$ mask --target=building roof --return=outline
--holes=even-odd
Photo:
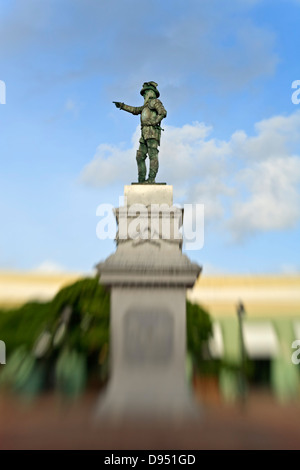
[[[232,316],[236,314],[236,307],[239,302],[243,302],[248,316],[253,317],[300,316],[300,276],[203,276],[198,279],[193,289],[188,292],[188,298],[193,302],[199,303],[205,307],[213,317]]]
[[[201,304],[215,318],[235,316],[237,303],[242,301],[248,317],[276,317],[281,316],[300,317],[300,276],[244,276],[200,276],[193,289],[189,290],[187,296],[193,302]],[[0,307],[10,307],[22,304],[31,300],[46,301],[52,299],[61,288],[87,276],[82,273],[68,273],[44,274],[33,272],[8,272],[0,272]]]
[[[84,276],[78,273],[66,273],[48,274],[32,272],[18,272],[9,271],[5,272],[0,272],[0,308],[7,308],[17,306],[32,300],[43,301],[51,300],[61,288],[74,282]]]

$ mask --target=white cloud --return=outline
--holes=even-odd
[[[69,98],[65,103],[64,109],[66,110],[64,111],[70,112],[74,117],[78,117],[79,115],[79,107],[77,103],[73,100]]]
[[[128,149],[124,149],[121,144],[118,148],[118,146],[107,144],[100,144],[97,149],[93,159],[83,170],[81,176],[81,181],[88,185],[96,187],[105,187],[118,182],[131,181],[133,177],[137,173],[136,168],[135,157],[139,138],[140,126],[138,126],[132,138],[132,148]]]
[[[179,127],[165,126],[165,131],[162,136],[162,143],[159,155],[160,169],[158,175],[158,181],[171,182],[174,186],[175,198],[180,198],[184,202],[197,202],[205,204],[206,220],[224,215],[219,195],[229,195],[233,192],[222,179],[226,174],[226,157],[230,151],[227,142],[217,141],[213,139],[206,140],[213,129],[202,123],[197,122]],[[108,186],[116,182],[133,181],[137,178],[137,173],[135,157],[141,128],[138,125],[132,139],[132,148],[126,149],[102,143],[97,149],[96,154],[93,159],[82,171],[81,180],[86,184],[97,187],[103,187]]]
[[[290,229],[298,223],[300,216],[300,197],[299,193],[300,175],[300,157],[294,153],[298,150],[300,139],[300,112],[297,111],[289,116],[276,116],[255,124],[257,135],[249,138],[244,131],[239,131],[233,134],[230,145],[234,156],[243,162],[244,166],[236,174],[235,178],[239,193],[239,197],[235,199],[229,221],[228,226],[234,238],[238,240],[244,238],[249,234],[262,231]]]
[[[226,163],[225,159],[229,151],[228,143],[212,139],[206,140],[213,129],[198,121],[181,127],[164,126],[166,131],[162,135],[162,141],[159,156],[160,165],[159,176],[160,181],[172,182],[178,191],[177,195],[186,194],[190,180],[197,184],[203,178],[219,178],[225,171]],[[97,187],[104,187],[116,182],[131,181],[137,174],[135,157],[140,135],[140,127],[138,126],[132,138],[132,147],[128,149],[107,144],[102,144],[98,147],[94,159],[82,170],[81,179],[86,184]],[[193,191],[188,190],[191,194],[190,199],[194,199]],[[210,186],[210,180],[207,185]]]
[[[294,227],[300,219],[300,198],[299,194],[300,174],[300,158],[296,153],[300,140],[300,111],[287,116],[277,116],[255,123],[256,136],[249,136],[242,130],[235,132],[227,141],[211,138],[212,128],[197,122],[179,127],[166,126],[159,157],[160,161],[159,180],[174,185],[175,199],[191,203],[201,203],[205,205],[205,221],[216,221],[229,231],[233,239],[238,241],[256,232],[288,229]],[[132,137],[132,148],[128,149],[105,144],[100,145],[94,158],[83,170],[81,178],[88,185],[103,187],[118,182],[132,181],[137,174],[135,159],[135,153],[138,146],[139,126]]]
[[[300,274],[300,266],[298,266],[291,264],[285,264],[281,266],[281,272],[283,275],[292,276],[299,276]]]
[[[231,198],[235,193],[234,189],[230,187],[228,183],[224,182],[216,174],[216,176],[212,174],[200,176],[200,182],[193,185],[188,189],[186,201],[192,203],[204,203],[205,218],[205,222],[220,220],[225,216],[225,210],[222,198],[227,197]]]
[[[291,156],[290,157],[269,159],[263,162],[255,163],[253,167],[240,171],[238,175],[238,179],[243,182],[250,195],[243,201],[234,203],[231,219],[229,225],[233,236],[237,239],[241,239],[252,233],[260,231],[279,230],[293,228],[299,220],[300,216],[300,199],[299,194],[300,172],[300,158]]]
[[[44,260],[41,264],[34,268],[33,269],[32,271],[41,274],[55,274],[62,273],[67,271],[64,267],[57,263],[53,261],[49,260]]]
[[[229,274],[228,272],[221,268],[211,263],[207,262],[206,261],[203,265],[203,270],[201,274],[202,278],[204,276],[224,276]]]
[[[294,149],[296,144],[300,144],[300,113],[296,112],[288,116],[275,116],[271,118],[263,120],[255,124],[256,136],[250,137],[243,131],[238,131],[234,133],[231,139],[231,147],[234,154],[240,158],[251,161],[256,160],[260,161],[266,159],[289,156],[291,151]]]

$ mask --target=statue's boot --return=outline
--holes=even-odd
[[[146,166],[145,162],[146,156],[142,151],[138,150],[136,153],[136,157],[138,169],[138,181],[139,183],[143,183],[145,182],[146,172]]]
[[[159,165],[158,160],[158,149],[152,147],[148,150],[150,162],[149,175],[147,182],[150,184],[156,183],[155,182],[155,178],[157,174]]]

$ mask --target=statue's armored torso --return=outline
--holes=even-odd
[[[150,109],[147,104],[143,109],[143,110],[141,114],[141,124],[142,124],[148,121],[152,121],[153,117],[155,117],[156,113],[151,110]]]
[[[161,120],[167,114],[160,100],[158,99],[152,99],[146,102],[142,108],[141,116],[142,136],[145,139],[155,139],[159,145],[160,141],[160,135],[161,133],[159,124]]]

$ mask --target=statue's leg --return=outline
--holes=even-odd
[[[146,167],[145,160],[147,156],[147,147],[145,143],[144,144],[141,138],[140,140],[140,145],[138,151],[137,149],[136,157],[138,169],[138,182],[142,184],[145,180],[146,176]]]
[[[148,183],[155,183],[155,178],[157,174],[159,165],[158,160],[158,144],[157,140],[153,139],[147,139],[148,155],[149,155],[150,163],[149,174]]]

